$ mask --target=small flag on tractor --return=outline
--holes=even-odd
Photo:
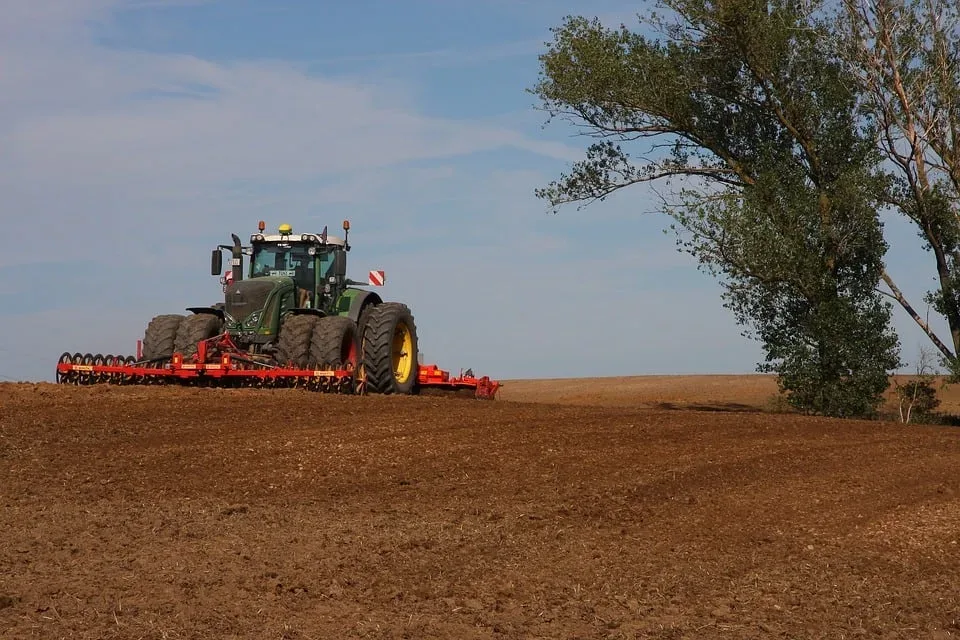
[[[372,286],[384,286],[385,278],[385,272],[382,270],[371,270],[369,273],[369,284]]]

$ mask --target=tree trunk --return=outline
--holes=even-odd
[[[941,240],[942,234],[935,233],[928,223],[924,231],[935,256],[941,294],[943,299],[943,311],[947,321],[951,336],[955,353],[960,353],[960,313],[958,309],[956,292],[953,286],[949,264]]]

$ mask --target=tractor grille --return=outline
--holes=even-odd
[[[230,286],[226,292],[225,303],[225,311],[236,320],[242,322],[253,312],[264,307],[268,296],[275,286],[275,281],[242,280]]]

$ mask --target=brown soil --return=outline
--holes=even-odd
[[[507,380],[500,394],[501,399],[522,402],[541,402],[576,405],[600,405],[610,407],[637,407],[671,409],[676,408],[690,408],[720,410],[760,410],[778,408],[778,390],[775,377],[764,375],[699,375],[695,376],[647,376],[574,379]]]
[[[688,376],[647,376],[576,379],[507,380],[500,394],[500,398],[520,402],[543,402],[576,405],[599,405],[611,407],[639,407],[669,409],[692,409],[722,411],[768,411],[783,412],[789,409],[779,394],[775,376],[767,375],[692,375]],[[954,415],[960,414],[960,384],[945,384],[942,377],[932,381],[941,402],[938,412]],[[886,397],[887,401],[882,411],[892,416],[899,413],[897,387],[917,378],[910,376],[893,376]]]
[[[71,388],[40,384],[0,384],[0,638],[851,638],[960,638],[960,429],[782,416],[751,410],[670,410],[638,406],[636,385],[625,384],[618,400],[607,381],[580,381],[580,392],[555,380],[540,397],[528,386],[527,399],[561,401],[578,392],[608,404],[517,403],[523,383],[506,387],[503,400],[494,403],[426,397],[340,397],[296,391],[238,391],[144,387]],[[653,403],[751,405],[772,395],[760,387],[738,398],[699,379],[665,379],[644,391]]]

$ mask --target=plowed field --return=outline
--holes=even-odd
[[[515,384],[498,403],[423,397],[338,397],[295,391],[246,391],[129,387],[73,388],[28,384],[0,384],[0,637],[7,638],[748,638],[960,638],[960,429],[770,415],[749,409],[772,391],[758,391],[746,401],[719,392],[705,398],[706,383],[668,381],[655,391],[624,387],[618,396],[600,381],[592,399],[557,392],[557,383]]]

